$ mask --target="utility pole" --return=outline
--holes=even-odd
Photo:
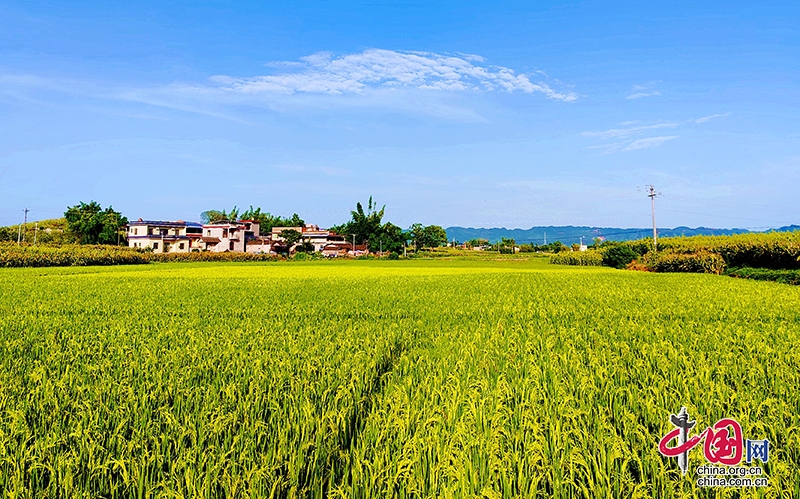
[[[24,208],[24,220],[23,225],[20,225],[18,233],[18,239],[17,244],[19,245],[22,239],[22,229],[25,224],[26,226],[27,220],[27,215],[30,210],[28,208]]]
[[[657,231],[656,226],[655,207],[654,200],[658,193],[652,184],[649,184],[648,195],[651,199],[651,207],[652,217],[653,231],[654,251],[657,251]]]
[[[356,256],[355,249],[355,234],[351,234],[353,238],[352,249],[354,258]]]
[[[544,235],[544,243],[545,247],[547,245],[546,232],[545,230]]]
[[[37,220],[35,227],[34,245],[36,245],[37,241],[38,233],[38,222]]]

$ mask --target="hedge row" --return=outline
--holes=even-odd
[[[581,252],[564,252],[556,254],[550,257],[550,264],[582,266],[599,266],[603,264],[603,255],[598,250],[588,250]]]
[[[773,281],[786,284],[796,285],[800,285],[800,270],[779,270],[759,268],[751,268],[746,267],[742,268],[733,268],[728,270],[725,274],[734,277],[758,280]]]
[[[202,252],[175,253],[149,254],[150,261],[157,262],[246,262],[275,261],[283,259],[282,257],[269,254],[261,254],[234,252],[218,252],[204,251]]]
[[[727,236],[703,236],[664,238],[658,240],[659,252],[688,254],[703,251],[718,254],[724,261],[727,267],[744,267],[778,269],[800,269],[800,231],[789,232],[752,233]],[[623,243],[640,255],[646,255],[652,248],[652,239],[640,240]]]
[[[150,255],[125,247],[94,245],[74,245],[52,246],[38,245],[34,246],[18,245],[11,243],[0,243],[0,267],[40,267],[63,266],[111,265],[134,264],[145,264],[151,261]]]
[[[718,254],[705,250],[699,250],[692,253],[684,253],[672,251],[661,251],[657,253],[652,252],[644,255],[638,263],[644,266],[648,270],[658,272],[677,272],[721,274],[725,271],[726,265],[725,260]]]
[[[34,267],[112,265],[146,264],[156,262],[235,262],[274,261],[282,258],[274,255],[228,252],[222,253],[204,252],[155,254],[126,247],[99,245],[83,245],[73,244],[57,246],[37,245],[17,245],[13,243],[0,243],[0,267]]]

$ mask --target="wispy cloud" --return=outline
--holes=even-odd
[[[246,77],[218,75],[197,83],[178,83],[146,88],[135,88],[119,91],[117,97],[125,100],[228,119],[246,107],[266,108],[281,113],[338,109],[364,110],[375,109],[468,122],[485,121],[470,100],[472,96],[495,92],[542,95],[549,99],[561,102],[570,102],[578,99],[578,95],[540,71],[519,73],[507,67],[488,65],[480,56],[464,54],[445,55],[428,52],[410,52],[370,49],[356,54],[336,55],[324,52],[304,57],[297,61],[274,61],[267,64],[272,74]]]
[[[640,99],[646,97],[652,97],[661,95],[656,86],[659,82],[655,81],[642,85],[634,85],[628,93],[628,96],[624,98],[631,100]]]
[[[655,96],[659,96],[662,94],[658,91],[654,91],[652,92],[641,92],[633,93],[627,96],[626,99],[632,100],[646,97]]]
[[[632,151],[636,150],[649,148],[653,147],[657,147],[663,144],[668,141],[673,140],[678,138],[680,136],[674,135],[670,136],[662,136],[652,137],[641,139],[635,140],[625,147],[620,150],[625,151]]]
[[[679,135],[664,135],[651,137],[635,138],[639,136],[648,135],[655,130],[676,129],[684,125],[701,124],[712,120],[730,115],[732,113],[722,113],[681,121],[669,121],[646,124],[642,124],[638,121],[628,121],[620,124],[620,127],[599,131],[585,131],[580,134],[585,137],[598,138],[602,140],[617,139],[617,142],[595,145],[590,148],[602,150],[606,154],[620,151],[627,152],[660,146],[669,141],[679,138]]]
[[[580,134],[587,137],[597,137],[603,139],[618,138],[622,138],[640,134],[651,130],[667,128],[677,128],[682,122],[662,122],[656,124],[636,126],[629,126],[625,128],[618,128],[601,131],[585,131]]]
[[[661,92],[654,88],[657,82],[652,82],[645,85],[633,85],[632,89],[626,99],[633,100],[653,96],[661,96]]]
[[[699,118],[695,120],[694,119],[694,123],[699,124],[707,122],[717,118],[726,117],[732,114],[728,111],[727,113],[717,114],[715,114]]]
[[[376,49],[369,49],[358,53],[339,55],[323,52],[303,57],[296,61],[274,61],[265,65],[264,74],[251,76],[217,75],[199,82],[177,82],[148,86],[131,86],[117,83],[50,79],[29,75],[0,75],[0,97],[20,101],[33,99],[34,94],[49,91],[74,95],[89,99],[116,100],[187,112],[246,123],[253,121],[251,115],[242,111],[248,108],[263,108],[282,113],[301,110],[360,109],[376,109],[469,122],[484,121],[471,98],[477,95],[495,93],[537,94],[557,102],[572,102],[579,98],[578,94],[541,71],[518,72],[510,68],[488,64],[482,56],[461,53],[447,54]]]
[[[577,93],[555,90],[546,82],[532,80],[532,75],[516,72],[509,68],[484,64],[483,58],[473,55],[445,55],[428,52],[414,52],[377,49],[369,49],[360,53],[338,56],[324,52],[303,57],[299,63],[282,61],[270,63],[270,67],[282,69],[278,74],[248,77],[216,76],[209,79],[214,87],[224,91],[242,94],[292,94],[297,93],[320,94],[359,94],[370,88],[386,87],[449,91],[498,91],[532,93],[540,93],[552,99],[570,102],[578,99]]]

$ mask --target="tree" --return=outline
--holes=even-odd
[[[470,249],[481,246],[488,245],[489,243],[488,239],[478,238],[468,240],[465,244],[465,248],[466,247]]]
[[[378,247],[384,252],[396,253],[398,254],[403,252],[404,246],[409,237],[400,227],[395,225],[390,222],[386,222],[382,227],[378,239]]]
[[[92,200],[89,204],[81,202],[77,206],[68,207],[64,215],[69,231],[77,237],[79,244],[116,244],[120,242],[125,242],[125,237],[119,232],[129,221],[119,213],[110,206],[105,210],[96,202]]]
[[[222,221],[228,220],[235,221],[239,219],[239,214],[238,209],[235,205],[229,213],[224,210],[221,211],[217,210],[211,210],[205,211],[201,213],[201,219],[203,223],[208,224],[212,224],[217,222]]]
[[[437,247],[447,242],[447,236],[446,232],[442,227],[434,225],[426,226],[418,223],[412,225],[409,231],[410,237],[418,249]]]
[[[241,214],[241,220],[251,220],[259,223],[259,235],[265,235],[270,233],[274,227],[301,227],[305,225],[305,221],[295,212],[290,218],[284,218],[277,215],[273,215],[268,212],[262,212],[260,207],[255,208],[251,205],[248,209]]]
[[[516,247],[515,239],[511,238],[501,238],[501,242],[499,244],[499,252],[502,254],[515,254],[515,245]]]
[[[385,205],[379,210],[377,210],[377,203],[373,203],[372,197],[370,196],[366,213],[360,202],[357,202],[355,211],[351,211],[352,220],[349,223],[348,234],[355,235],[356,244],[366,244],[372,239],[378,239],[381,231],[381,225],[385,210]]]
[[[293,229],[286,229],[280,232],[280,237],[285,240],[289,248],[302,239],[302,233],[299,232]]]
[[[603,264],[612,267],[621,269],[625,267],[639,256],[636,252],[627,245],[621,244],[606,247],[602,251]]]

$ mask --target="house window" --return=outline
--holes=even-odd
[[[158,242],[154,242],[153,245],[153,249],[158,249],[159,245],[159,243]]]
[[[232,251],[234,250],[234,242],[232,241],[230,241],[229,246],[229,250]]]
[[[185,246],[184,247],[184,243],[179,243],[179,249],[182,250],[183,250]]]
[[[211,229],[207,230],[207,236],[211,236],[211,230],[209,230]]]

